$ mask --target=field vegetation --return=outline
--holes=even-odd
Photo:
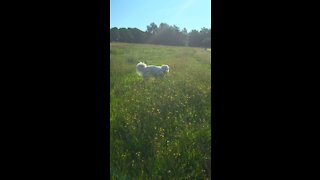
[[[211,61],[211,52],[204,48],[200,48],[154,45],[142,44],[110,43],[110,170],[112,179],[209,179],[211,175]],[[163,78],[158,79],[152,78],[145,81],[136,73],[135,65],[140,61],[150,64],[156,65],[169,64],[170,72]]]

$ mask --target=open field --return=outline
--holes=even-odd
[[[203,48],[182,47],[140,44],[110,43],[110,165],[111,179],[206,179],[210,177],[211,171],[211,67],[210,62],[211,52]],[[169,64],[170,72],[162,79],[156,79],[152,78],[144,82],[141,77],[137,75],[135,65],[141,61],[150,64],[156,65]]]

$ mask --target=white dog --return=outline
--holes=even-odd
[[[141,62],[136,65],[136,67],[137,73],[145,79],[147,79],[150,75],[154,77],[160,77],[164,75],[164,74],[169,72],[169,66],[167,65],[158,66],[152,65],[146,65],[145,63]]]

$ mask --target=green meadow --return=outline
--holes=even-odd
[[[210,179],[211,175],[211,61],[211,51],[201,48],[167,46],[142,44],[110,43],[110,171],[112,179]],[[151,78],[145,81],[137,74],[135,66],[139,61],[154,65],[168,64],[171,71],[162,78]]]

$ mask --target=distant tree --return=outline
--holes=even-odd
[[[188,34],[186,33],[188,33],[186,28],[183,28],[182,33],[186,35]]]
[[[185,44],[184,39],[185,39],[184,36],[180,30],[179,27],[175,26],[176,25],[171,26],[165,23],[160,23],[157,33],[152,37],[153,41],[153,43],[157,44],[172,45],[180,45],[180,46]]]
[[[211,47],[211,30],[206,28],[202,28],[200,32],[201,39],[200,46],[203,47]]]
[[[159,44],[169,45],[168,44],[168,40],[169,42],[170,37],[168,29],[169,29],[169,25],[165,23],[160,23],[159,28],[158,28],[156,33],[152,36],[152,43]]]
[[[160,23],[159,27],[159,31],[162,31],[168,29],[170,26],[168,24],[164,23]]]
[[[128,28],[130,32],[133,37],[133,42],[136,43],[143,43],[145,38],[145,33],[142,31],[136,28]]]
[[[186,28],[183,28],[182,33],[181,31],[182,35],[182,39],[183,43],[184,46],[188,46],[188,33]]]
[[[158,27],[154,22],[147,26],[147,30],[145,32],[140,30],[136,28],[119,28],[119,29],[115,27],[110,30],[110,42],[116,41],[117,42],[140,43],[148,43],[168,45],[182,46],[205,47],[211,47],[211,29],[203,28],[199,31],[193,29],[189,34],[186,28],[181,29],[175,25],[171,26],[165,23],[160,23]]]
[[[147,33],[150,35],[154,35],[157,31],[158,27],[157,26],[153,21],[151,24],[147,26]]]
[[[201,42],[200,44],[201,41],[201,37],[200,33],[196,30],[192,30],[189,34],[189,46],[194,46],[192,47],[200,46]]]
[[[211,47],[211,29],[203,28],[202,28],[199,33],[197,30],[192,30],[189,34],[189,44],[190,46],[199,47]]]
[[[207,47],[207,48],[211,47],[211,38],[207,37],[201,41],[201,46],[203,47]]]
[[[151,23],[149,23],[151,24],[147,26],[146,37],[145,41],[149,43],[155,43],[156,41],[155,37],[156,37],[155,35],[157,34],[159,30],[157,25],[153,22]]]
[[[172,28],[173,30],[173,45],[177,45],[180,46],[184,45],[183,39],[183,35],[181,31],[180,32],[180,28],[174,25]]]
[[[119,35],[118,28],[114,27],[115,28],[110,29],[110,42],[117,41],[119,41]]]
[[[129,42],[129,43],[133,42],[133,37],[130,31],[131,30],[129,30],[125,28],[120,28],[119,31],[119,41],[122,42]]]

